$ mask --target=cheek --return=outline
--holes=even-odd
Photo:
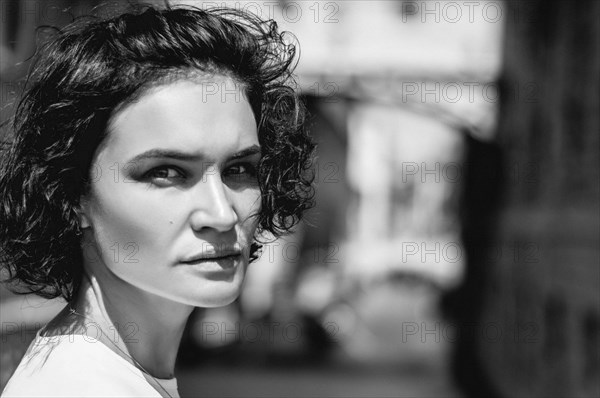
[[[165,201],[154,197],[150,192],[130,189],[122,183],[118,185],[113,183],[99,188],[95,197],[93,210],[91,216],[96,239],[104,257],[111,256],[113,262],[122,262],[127,258],[133,263],[149,257],[155,257],[161,253],[167,253],[165,249],[171,243],[169,225],[173,215],[168,211],[172,208],[165,205]]]
[[[258,221],[257,215],[260,213],[262,207],[261,194],[259,188],[250,188],[252,189],[247,189],[242,192],[236,194],[235,205],[238,216],[244,229],[254,234]]]

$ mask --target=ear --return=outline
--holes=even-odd
[[[80,228],[82,229],[91,227],[90,217],[88,216],[89,212],[88,210],[89,206],[87,200],[82,196],[80,199],[80,204],[76,207],[74,209],[77,215]]]

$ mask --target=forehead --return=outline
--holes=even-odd
[[[238,150],[242,147],[258,144],[256,121],[250,105],[244,93],[243,86],[228,77],[214,76],[209,78],[179,80],[149,88],[134,101],[128,104],[114,114],[110,121],[108,137],[101,149],[103,155],[122,160],[149,149],[158,148],[166,148],[217,156],[223,152]]]

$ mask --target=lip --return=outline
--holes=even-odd
[[[233,259],[237,259],[241,256],[242,252],[240,245],[234,244],[236,245],[222,245],[210,246],[209,248],[205,248],[202,252],[188,256],[179,261],[182,263],[189,264],[196,264],[206,262],[211,262],[223,260]]]
[[[241,258],[241,253],[237,254],[234,254],[222,256],[210,257],[203,257],[188,261],[181,261],[181,263],[185,264],[194,265],[206,263],[211,262],[224,262],[230,260],[237,260]]]

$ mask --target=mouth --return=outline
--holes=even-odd
[[[193,265],[198,264],[210,262],[218,262],[232,260],[236,260],[241,259],[241,253],[233,254],[213,256],[200,257],[190,260],[182,261],[180,263]]]
[[[180,261],[181,263],[188,264],[198,264],[210,262],[228,262],[228,261],[241,259],[242,255],[242,250],[240,245],[236,244],[225,247],[213,246],[200,252],[200,253],[189,256]]]

